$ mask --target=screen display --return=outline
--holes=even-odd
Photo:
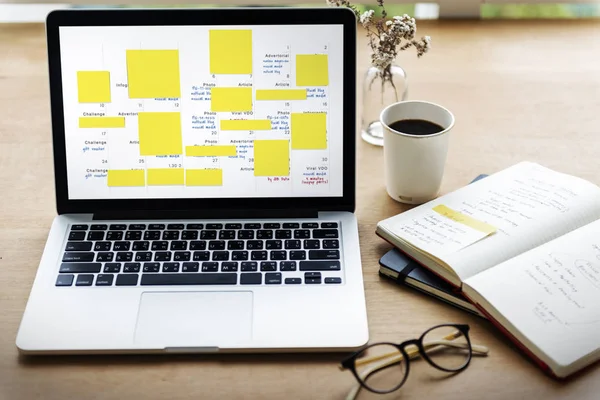
[[[296,25],[204,26],[137,26],[59,27],[68,188],[69,199],[133,199],[301,197],[342,197],[343,77],[343,25]]]

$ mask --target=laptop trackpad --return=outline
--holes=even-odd
[[[138,319],[135,334],[135,344],[152,348],[203,347],[223,347],[242,343],[251,339],[253,300],[253,292],[144,292],[141,297]]]

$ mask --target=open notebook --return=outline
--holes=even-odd
[[[418,207],[380,222],[377,228],[378,234],[424,266],[457,287],[487,316],[553,375],[564,377],[600,359],[600,225],[600,187],[579,178],[556,172],[534,163],[523,162]]]

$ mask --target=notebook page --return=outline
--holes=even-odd
[[[600,214],[600,188],[582,179],[553,171],[534,163],[522,162],[425,204],[382,222],[385,228],[404,240],[417,247],[423,246],[428,253],[449,265],[462,280],[599,218]],[[480,236],[477,241],[465,242],[459,247],[449,248],[456,235],[447,224],[427,224],[423,218],[429,218],[427,213],[439,205],[443,205],[461,214],[496,227],[494,234]],[[423,243],[426,237],[437,237],[437,243]],[[410,232],[407,226],[417,227],[419,232]]]
[[[489,303],[523,336],[557,364],[563,366],[568,365],[590,353],[600,349],[600,284],[600,221],[596,221],[466,280],[464,284],[469,286]]]

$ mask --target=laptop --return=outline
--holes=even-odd
[[[247,9],[135,10],[65,10],[53,12],[46,18],[57,212],[50,231],[16,339],[17,349],[26,354],[285,352],[354,350],[368,343],[368,331],[355,204],[355,131],[356,20],[351,11],[342,9],[251,8]]]

